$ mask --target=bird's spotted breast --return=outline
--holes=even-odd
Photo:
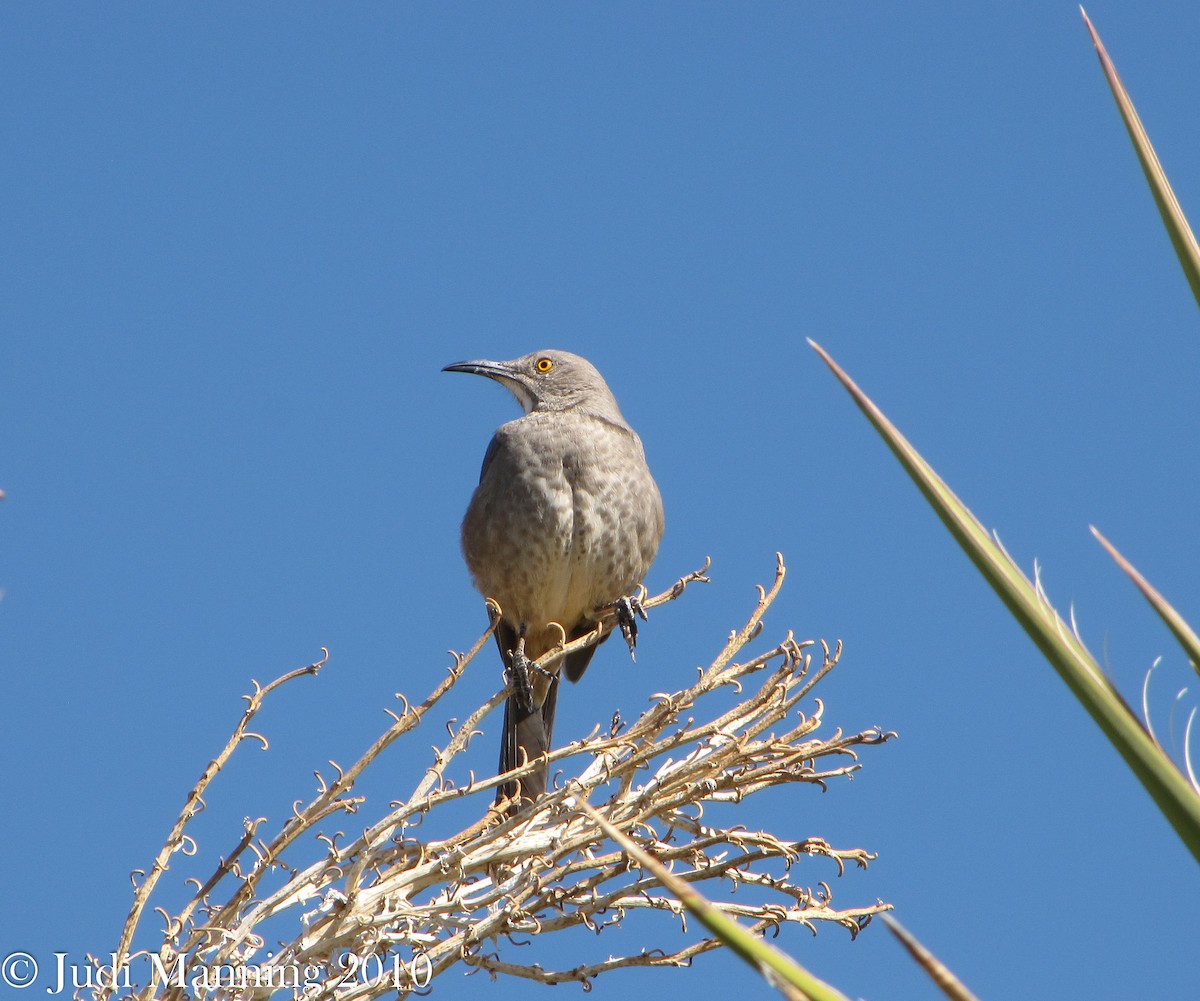
[[[501,428],[491,451],[491,462],[468,510],[463,529],[464,552],[478,589],[499,601],[507,619],[540,627],[553,620],[569,629],[597,609],[632,591],[641,581],[653,558],[655,545],[647,546],[646,526],[661,525],[661,503],[634,433],[599,420],[576,420],[577,434],[563,438],[560,422],[546,419],[563,415],[530,414]]]

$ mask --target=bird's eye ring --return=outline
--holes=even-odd
[[[538,372],[544,374],[550,372],[554,366],[554,362],[551,358],[543,356],[535,362],[535,367]]]

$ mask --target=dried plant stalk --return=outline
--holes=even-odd
[[[895,734],[874,729],[818,737],[824,707],[818,698],[807,714],[797,708],[841,655],[821,641],[819,663],[810,656],[816,642],[797,642],[790,633],[775,647],[736,662],[761,631],[761,618],[778,593],[786,572],[779,556],[773,586],[763,590],[749,619],[687,690],[656,695],[654,705],[627,728],[615,720],[608,734],[594,733],[550,753],[550,762],[570,776],[519,815],[506,818],[490,805],[496,787],[533,769],[536,761],[487,780],[454,781],[456,761],[486,715],[504,702],[501,690],[452,732],[412,794],[346,845],[320,831],[330,815],[357,812],[365,799],[349,795],[358,777],[388,745],[415,729],[452,687],[492,632],[455,660],[445,681],[418,706],[408,705],[357,763],[327,783],[267,841],[257,835],[264,821],[249,822],[236,847],[176,915],[158,908],[168,927],[157,952],[128,955],[153,886],[172,853],[190,845],[182,831],[201,803],[200,794],[237,743],[254,735],[246,729],[266,693],[298,671],[256,693],[225,750],[192,793],[149,878],[138,888],[117,956],[142,961],[147,975],[133,996],[173,1001],[190,996],[264,999],[275,995],[360,1001],[420,988],[456,964],[545,983],[582,982],[616,968],[681,965],[720,944],[707,937],[674,952],[646,951],[555,971],[517,962],[498,951],[511,936],[546,935],[581,926],[598,932],[640,909],[666,910],[683,920],[683,905],[609,843],[579,805],[586,803],[690,884],[753,888],[721,908],[758,932],[794,922],[815,931],[818,922],[834,922],[856,934],[886,903],[837,909],[826,881],[811,889],[792,880],[798,862],[807,857],[825,857],[841,875],[848,861],[863,868],[874,856],[860,848],[837,849],[818,836],[797,840],[705,820],[706,805],[738,802],[759,791],[793,783],[820,786],[859,769],[856,747],[884,742]],[[451,837],[421,840],[421,827],[435,811],[468,796],[486,804],[484,818]],[[288,862],[301,835],[315,835],[325,846],[324,858],[303,866]],[[691,581],[705,580],[707,565],[644,603],[650,609],[679,597]],[[290,928],[291,939],[267,948],[266,929]],[[718,712],[716,692],[731,688],[741,701]],[[92,991],[98,1001],[113,996],[119,985],[109,982]],[[595,633],[579,642],[597,642],[614,624],[607,616]],[[562,657],[561,648],[543,658],[549,663]]]

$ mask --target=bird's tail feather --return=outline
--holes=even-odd
[[[509,697],[505,705],[499,769],[502,773],[535,760],[550,750],[559,684],[558,675],[551,680],[543,706],[525,713],[516,697]],[[539,768],[500,787],[497,794],[497,802],[507,798],[523,805],[534,800],[546,791],[548,780],[548,763],[543,763]]]

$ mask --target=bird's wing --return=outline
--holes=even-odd
[[[492,461],[500,447],[500,436],[497,434],[491,438],[483,459],[480,474],[480,482],[482,482]]]

